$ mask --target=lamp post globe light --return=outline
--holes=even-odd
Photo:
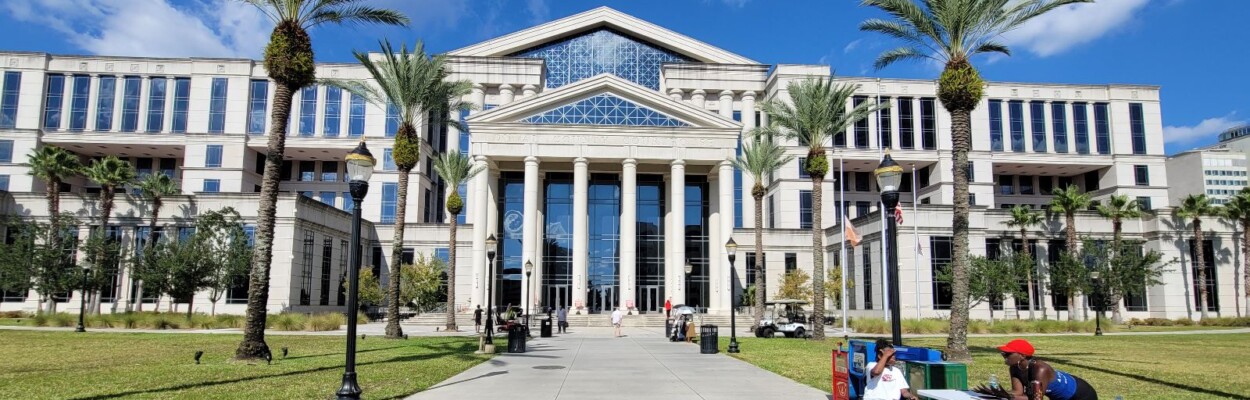
[[[887,281],[889,285],[889,296],[892,336],[892,345],[897,346],[902,346],[899,277],[899,268],[897,242],[898,229],[896,218],[889,214],[895,210],[899,202],[899,188],[903,174],[903,168],[895,162],[890,154],[887,152],[874,173],[881,195],[883,206],[882,212],[886,213],[887,228],[888,234],[884,237],[888,247],[886,263],[888,272]]]
[[[1104,303],[1101,292],[1100,271],[1092,271],[1089,275],[1093,281],[1094,287],[1094,296],[1096,310],[1095,314],[1096,324],[1095,336],[1102,336],[1103,334],[1100,322]]]
[[[485,337],[483,341],[484,345],[490,345],[493,349],[494,323],[494,311],[495,307],[493,301],[495,296],[493,291],[494,281],[493,275],[495,268],[494,258],[495,259],[498,241],[492,233],[485,241],[488,259],[487,277],[487,292],[489,297],[486,301],[488,306],[487,311],[485,328],[483,333]]]
[[[348,274],[349,284],[347,296],[347,307],[346,362],[341,387],[336,393],[338,399],[359,399],[362,391],[357,382],[355,367],[356,345],[357,306],[359,271],[361,264],[361,204],[368,191],[369,183],[376,161],[367,148],[363,139],[357,146],[345,156],[350,193],[353,200],[351,239],[349,250],[350,265]]]
[[[693,270],[693,266],[691,262],[687,259],[684,268],[684,273],[685,273],[682,285],[683,292],[688,289],[689,281],[689,277]],[[687,298],[682,300],[683,303],[687,303],[685,300],[689,298],[688,293],[682,293]]]
[[[87,294],[88,276],[90,272],[90,268],[83,267],[81,271],[82,275],[81,285],[80,310],[78,321],[75,332],[85,332],[84,317],[86,310],[86,300]]]
[[[738,302],[736,296],[731,295],[731,327],[730,331],[731,335],[730,343],[727,351],[730,353],[739,353],[739,345],[736,339],[736,317]],[[734,265],[736,258],[736,252],[738,245],[731,237],[725,245],[726,252],[730,265],[730,273],[733,278],[733,282],[737,283],[737,279],[735,275],[736,270]]]

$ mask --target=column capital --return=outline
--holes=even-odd
[[[634,166],[636,167],[637,163],[636,159],[631,158],[627,158],[622,161],[622,164],[627,167]]]
[[[747,100],[754,100],[757,94],[753,91],[751,91],[747,90],[749,91],[744,91],[741,95],[742,100],[746,101]]]
[[[476,155],[474,158],[476,162],[481,163],[488,163],[488,159],[487,156],[483,155]]]
[[[699,96],[705,96],[707,92],[702,89],[696,89],[691,92],[693,96],[694,95]]]
[[[723,170],[729,168],[727,169],[732,169],[734,164],[730,161],[728,160],[724,160],[719,163],[719,168]]]
[[[534,165],[538,165],[540,161],[538,157],[534,156],[526,156],[524,160],[525,164],[528,166],[532,164]]]
[[[684,90],[679,88],[669,88],[668,90],[668,94],[671,95],[679,95],[684,93]]]
[[[726,89],[727,90],[722,90],[718,95],[722,98],[727,97],[731,97],[731,99],[734,95],[734,91]]]
[[[677,160],[673,160],[670,164],[675,168],[678,167],[682,167],[683,169],[686,164],[685,160],[679,159],[675,159]]]
[[[483,91],[485,90],[485,86],[479,83],[474,82],[471,86],[471,90],[475,92]]]
[[[526,84],[522,86],[522,90],[525,91],[535,91],[537,90],[537,86],[533,84]]]
[[[588,160],[586,158],[582,157],[578,157],[573,160],[574,165],[583,165],[583,166],[588,164]]]
[[[502,92],[514,92],[514,86],[510,84],[504,83],[506,84],[500,84],[498,87],[501,93]]]

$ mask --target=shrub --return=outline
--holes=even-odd
[[[1196,324],[1193,320],[1186,318],[1178,318],[1174,321],[1176,326],[1192,326]]]
[[[238,315],[220,314],[216,316],[219,328],[233,328],[237,329],[242,328],[245,323],[245,317]]]
[[[1246,327],[1250,326],[1250,317],[1220,317],[1218,318],[1209,318],[1203,319],[1198,323],[1203,326],[1235,327]]]
[[[303,314],[293,313],[280,313],[282,314],[270,315],[267,319],[268,328],[283,331],[296,331],[303,330],[306,322],[307,317]]]
[[[22,311],[4,311],[0,313],[0,318],[26,318],[30,316],[30,314]]]
[[[343,314],[337,313],[324,313],[311,316],[307,321],[305,328],[311,331],[332,331],[337,330],[346,323],[346,318]]]
[[[52,315],[49,326],[60,327],[71,327],[77,325],[77,314],[73,315],[65,313],[58,313],[53,315]]]

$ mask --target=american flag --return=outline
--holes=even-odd
[[[896,207],[894,211],[894,217],[897,224],[902,225],[904,220],[903,216],[903,212],[900,205],[896,205]]]

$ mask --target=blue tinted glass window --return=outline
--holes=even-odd
[[[349,192],[342,192],[341,196],[343,199],[342,209],[349,212],[353,211],[354,201],[351,196]]]
[[[618,283],[619,270],[620,210],[620,196],[619,177],[614,174],[592,174],[589,184],[587,206],[590,249],[587,270],[592,292],[597,288],[615,287]]]
[[[1003,145],[1002,110],[1002,104],[1001,100],[990,100],[988,104],[989,106],[989,124],[991,151],[1003,151]]]
[[[1132,143],[1132,148],[1133,154],[1146,154],[1146,137],[1144,123],[1144,115],[1142,103],[1130,103],[1130,124]]]
[[[902,97],[898,99],[899,127],[900,147],[903,149],[914,149],[914,112],[913,99],[908,97]]]
[[[340,134],[341,109],[342,93],[340,87],[331,86],[326,87],[326,95],[323,126],[323,132],[325,137],[336,137]]]
[[[228,78],[213,78],[210,91],[209,118],[209,122],[208,133],[223,133],[225,121],[228,91]]]
[[[336,192],[320,192],[318,196],[318,200],[327,205],[333,207],[335,204]]]
[[[1110,134],[1108,108],[1108,103],[1095,103],[1094,108],[1095,130],[1097,154],[1110,154],[1111,143],[1110,142]]]
[[[870,118],[862,118],[855,122],[853,130],[854,132],[855,142],[854,146],[857,148],[869,148],[869,122]],[[853,106],[858,107],[868,100],[866,96],[855,96],[853,99]]]
[[[604,73],[610,73],[654,90],[659,90],[660,67],[665,63],[685,63],[693,60],[674,52],[637,40],[613,30],[600,28],[586,33],[518,52],[510,56],[543,59],[546,70],[546,87],[555,88]]]
[[[1054,144],[1055,152],[1060,153],[1068,153],[1068,147],[1066,109],[1066,103],[1062,102],[1055,102],[1051,104],[1052,113],[1052,135]]]
[[[253,80],[250,84],[250,89],[248,113],[248,134],[265,134],[268,88],[268,81],[262,80]]]
[[[459,148],[462,155],[469,155],[469,150],[471,138],[468,124],[466,120],[469,113],[469,110],[460,110],[459,115],[459,120],[462,127],[460,131],[458,139],[459,143]]]
[[[813,221],[812,214],[812,194],[810,190],[799,190],[799,199],[800,229],[808,229],[812,228]]]
[[[387,171],[393,171],[397,169],[394,159],[393,154],[393,148],[384,148],[383,151],[383,163],[382,170]]]
[[[59,129],[61,122],[62,103],[64,94],[65,75],[48,75],[47,82],[47,91],[45,101],[44,120],[43,129]]]
[[[353,93],[350,98],[349,123],[349,136],[356,137],[362,136],[365,128],[365,102],[363,98]]]
[[[97,97],[96,124],[95,131],[108,131],[112,129],[113,116],[114,110],[114,102],[116,87],[116,77],[110,76],[100,76]]]
[[[0,140],[0,163],[12,163],[13,144],[13,140]]]
[[[546,175],[545,184],[544,212],[545,222],[544,226],[549,228],[543,230],[546,251],[543,258],[543,284],[548,285],[571,286],[572,282],[573,239],[575,234],[579,234],[573,224],[573,186],[572,175],[567,173],[551,173]]]
[[[449,257],[449,248],[436,248],[434,252],[434,257],[441,260],[445,263],[449,262],[450,258]]]
[[[807,159],[806,157],[799,157],[797,160],[798,174],[799,178],[810,179],[810,176],[806,169]]]
[[[1012,152],[1025,152],[1024,122],[1023,119],[1023,103],[1020,101],[1009,101],[1009,126],[1011,138]]]
[[[467,183],[463,183],[458,186],[457,192],[466,206],[468,204],[467,187]],[[467,214],[463,211],[457,215],[457,224],[467,224]]]
[[[185,133],[187,128],[187,121],[189,108],[190,82],[190,78],[178,78],[174,80],[174,99],[171,131],[175,133]]]
[[[318,86],[313,85],[302,88],[300,96],[299,121],[299,126],[298,131],[300,136],[312,136],[315,132],[315,116],[317,104]]]
[[[877,111],[878,115],[878,133],[879,147],[887,149],[892,147],[891,115],[889,106],[890,104],[890,98],[886,97],[878,98],[878,104],[881,108]]]
[[[1076,151],[1079,154],[1090,154],[1088,127],[1088,111],[1087,104],[1082,102],[1073,103],[1073,129]]]
[[[540,124],[611,125],[642,126],[688,126],[685,123],[611,94],[605,94],[598,95],[526,118],[524,122]]]
[[[86,128],[87,110],[89,95],[89,89],[91,81],[91,77],[86,75],[75,75],[73,78],[73,83],[71,95],[69,122],[69,130],[76,131],[81,131]]]
[[[1046,125],[1044,112],[1045,108],[1044,102],[1040,101],[1031,101],[1030,106],[1031,129],[1033,141],[1033,150],[1036,152],[1047,152],[1046,135]]]
[[[16,120],[17,108],[20,96],[21,72],[17,71],[6,71],[3,76],[3,89],[0,93],[0,128],[14,128],[16,124]]]
[[[394,137],[399,128],[400,122],[399,108],[394,105],[388,103],[386,109],[386,129],[384,133],[385,137]]]
[[[8,175],[0,175],[0,191],[8,191],[9,189],[10,180],[10,176]]]
[[[395,223],[396,219],[396,210],[398,199],[398,184],[388,182],[382,184],[381,217],[381,223]]]
[[[147,132],[159,132],[163,130],[164,115],[164,111],[166,99],[167,79],[160,77],[154,77],[149,80],[149,88],[148,111],[146,129]]]
[[[122,98],[121,131],[126,132],[135,132],[138,128],[139,111],[141,86],[142,81],[140,77],[129,76],[124,78],[124,84]]]
[[[936,106],[934,98],[920,98],[922,145],[923,149],[930,150],[936,149],[937,140],[936,135]]]
[[[216,168],[221,167],[222,161],[223,145],[208,145],[206,149],[206,156],[205,167],[212,168]]]
[[[203,192],[220,192],[220,179],[205,179],[203,183]]]

